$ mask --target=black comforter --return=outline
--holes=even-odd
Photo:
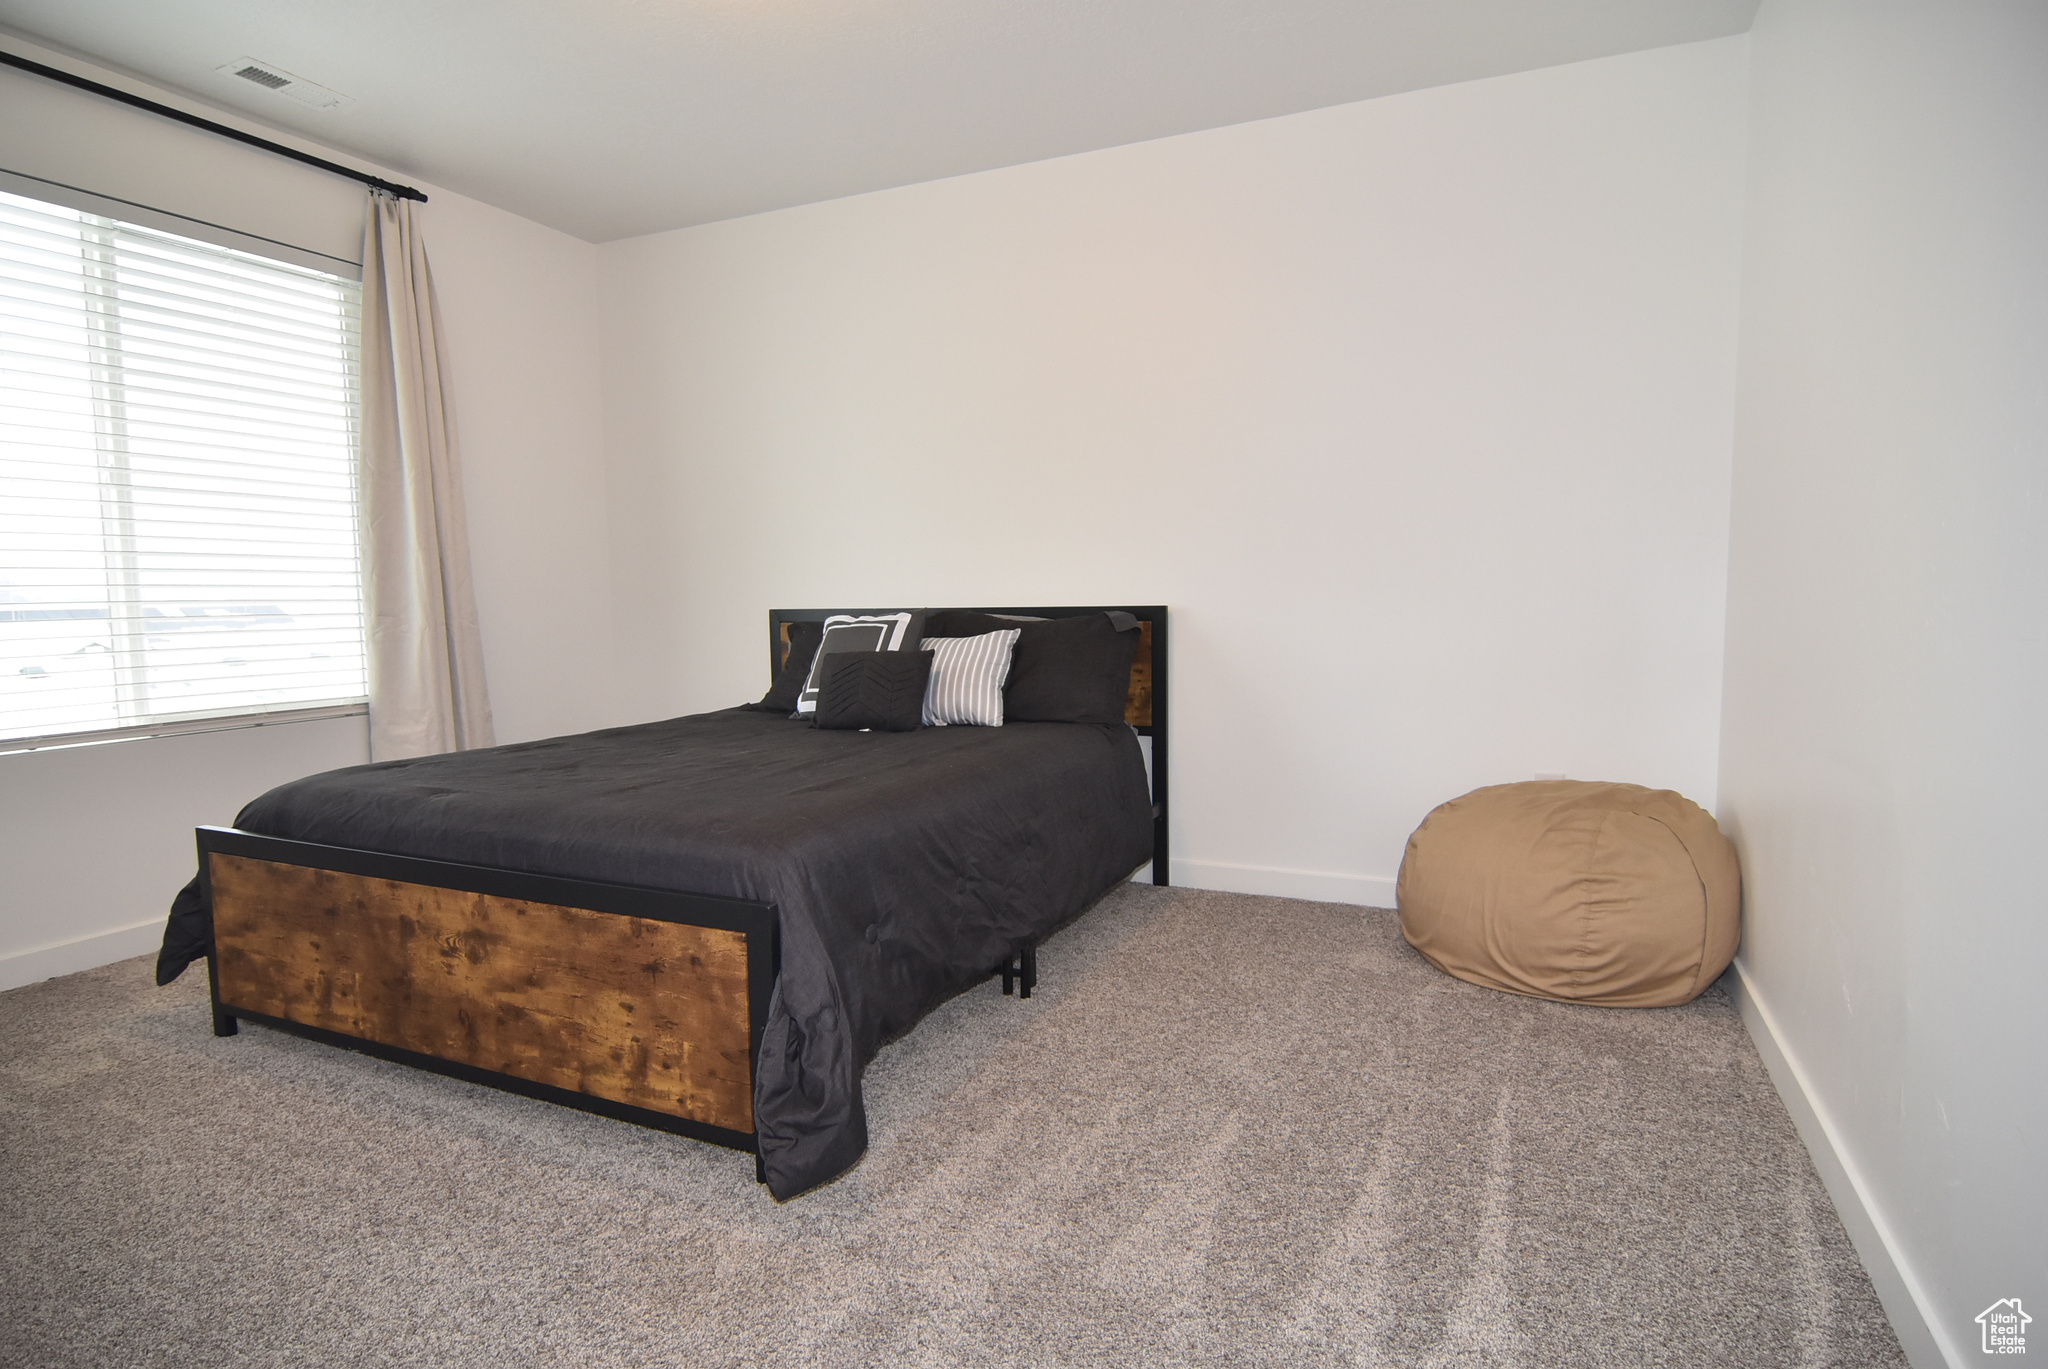
[[[395,854],[772,902],[780,913],[781,965],[755,1075],[755,1118],[768,1185],[784,1199],[843,1173],[867,1146],[860,1074],[882,1044],[1030,940],[1072,917],[1150,855],[1152,823],[1141,753],[1128,727],[1059,723],[921,729],[906,733],[822,731],[778,715],[737,709],[576,736],[337,770],[278,787],[245,807],[235,826],[256,833]],[[177,898],[159,962],[158,982],[168,982],[207,950],[211,921],[195,882]]]

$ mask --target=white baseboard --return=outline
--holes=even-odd
[[[161,915],[137,923],[51,945],[0,955],[0,991],[14,988],[104,965],[157,950],[163,939],[165,918]]]
[[[1857,1166],[1840,1144],[1838,1132],[1819,1103],[1795,1057],[1788,1052],[1771,1013],[1738,958],[1733,985],[1742,1020],[1801,1137],[1857,1251],[1913,1369],[1963,1369],[1965,1352],[1944,1329],[1923,1283],[1914,1275]]]
[[[1395,879],[1316,871],[1172,858],[1170,864],[1172,882],[1178,886],[1229,892],[1276,896],[1323,902],[1346,903],[1378,908],[1394,908]],[[1150,882],[1150,865],[1140,872],[1139,882]]]

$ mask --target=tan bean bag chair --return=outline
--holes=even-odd
[[[1439,969],[1474,984],[1543,998],[1620,1007],[1668,1006],[1690,1001],[1727,968],[1739,940],[1740,870],[1734,848],[1708,813],[1675,792],[1614,783],[1538,781],[1481,788],[1432,811],[1407,842],[1396,896],[1404,937]]]

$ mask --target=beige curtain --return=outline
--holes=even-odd
[[[362,469],[371,759],[387,760],[491,745],[493,731],[483,672],[458,461],[447,409],[446,373],[440,355],[440,322],[427,260],[415,216],[416,203],[372,190],[368,208],[363,256],[362,327],[363,385]]]

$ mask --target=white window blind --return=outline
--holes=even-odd
[[[340,277],[0,192],[0,744],[362,703],[366,681],[356,488],[360,285]]]

